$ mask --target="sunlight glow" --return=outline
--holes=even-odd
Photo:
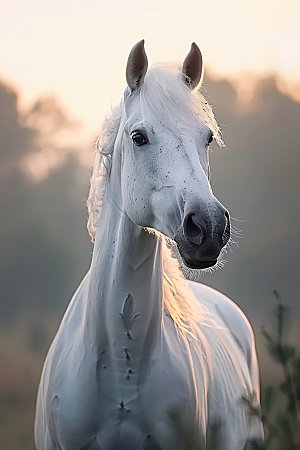
[[[255,75],[267,73],[276,73],[282,78],[285,89],[294,94],[290,85],[295,87],[300,79],[300,30],[299,26],[300,4],[297,0],[275,1],[248,0],[243,2],[236,0],[220,1],[191,0],[187,3],[179,0],[126,1],[114,0],[107,2],[100,0],[72,0],[44,2],[12,0],[1,7],[1,29],[0,34],[1,74],[21,87],[23,105],[27,105],[34,97],[50,92],[58,96],[72,113],[82,121],[89,135],[98,130],[105,113],[119,100],[125,85],[124,70],[128,54],[133,44],[141,38],[145,38],[150,63],[165,61],[182,61],[188,51],[192,41],[196,41],[202,49],[205,65],[220,77],[238,77],[249,71]]]

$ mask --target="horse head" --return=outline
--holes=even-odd
[[[219,129],[213,120],[206,120],[213,114],[197,89],[201,83],[203,73],[202,56],[198,47],[194,42],[180,70],[175,70],[159,65],[148,70],[148,62],[143,40],[134,46],[129,55],[126,71],[127,86],[124,96],[123,109],[120,126],[115,144],[114,152],[119,151],[120,173],[123,208],[130,219],[139,226],[156,230],[176,242],[180,254],[186,266],[196,269],[203,269],[215,265],[222,249],[228,242],[230,235],[230,220],[228,212],[213,194],[209,179],[209,146]]]

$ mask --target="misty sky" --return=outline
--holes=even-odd
[[[191,42],[196,41],[202,49],[205,62],[211,72],[219,76],[240,76],[245,84],[251,80],[250,74],[277,73],[286,81],[292,82],[292,92],[300,96],[300,2],[296,0],[247,0],[243,1],[237,0],[192,0],[185,2],[178,0],[130,0],[126,1],[116,0],[71,0],[44,2],[33,0],[3,0],[0,4],[0,75],[22,91],[21,100],[23,104],[30,102],[33,97],[52,92],[58,96],[72,113],[83,122],[85,129],[93,132],[98,129],[105,113],[119,100],[125,84],[124,70],[128,53],[132,45],[141,38],[145,38],[150,63],[162,61],[182,61],[188,51]]]

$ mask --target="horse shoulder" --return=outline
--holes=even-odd
[[[89,271],[75,292],[66,310],[58,330],[51,345],[46,358],[42,372],[37,397],[37,409],[35,421],[35,438],[37,449],[43,449],[52,450],[60,448],[58,442],[58,436],[60,433],[61,423],[61,417],[65,400],[65,393],[72,387],[69,382],[67,374],[72,368],[72,360],[79,357],[78,344],[78,338],[82,325],[82,321],[84,305],[84,299],[86,295],[89,277]],[[73,393],[72,397],[76,397],[77,393]],[[72,416],[67,411],[67,416]]]
[[[245,383],[249,386],[243,394],[242,384],[238,385],[241,378],[235,378],[235,370],[238,369],[235,365],[232,373],[224,374],[228,384],[233,383],[231,394],[235,393],[239,398],[235,408],[235,418],[232,417],[231,423],[226,432],[226,425],[223,430],[222,439],[231,441],[229,448],[235,448],[231,439],[234,434],[236,438],[241,432],[241,440],[243,435],[243,427],[246,426],[246,431],[248,438],[248,442],[262,442],[263,438],[263,433],[262,426],[259,415],[251,417],[251,421],[247,423],[247,400],[255,408],[259,408],[260,390],[258,366],[255,344],[254,334],[250,324],[245,315],[235,303],[223,294],[212,288],[199,283],[190,282],[190,286],[194,294],[201,304],[206,309],[210,316],[216,323],[217,327],[225,327],[230,333],[232,345],[228,349],[231,358],[234,358],[234,352],[237,357],[235,360],[241,368],[246,366],[246,372],[242,369],[245,379],[249,380],[251,384]],[[221,399],[224,393],[224,389],[222,388],[223,394],[215,396],[216,402],[218,406],[217,410],[221,408]],[[234,403],[234,399],[229,397],[228,412]],[[211,345],[215,345],[218,340],[213,338]],[[240,359],[240,354],[244,355],[244,362]],[[246,403],[242,400],[243,396],[247,398]],[[244,420],[241,420],[242,416],[246,416]],[[224,404],[224,412],[227,406]],[[232,432],[235,425],[235,433]]]

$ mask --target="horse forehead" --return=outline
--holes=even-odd
[[[166,136],[168,139],[172,137],[177,140],[178,139],[182,141],[187,137],[190,139],[193,138],[197,139],[208,134],[210,130],[206,124],[200,120],[192,119],[188,116],[184,117],[183,115],[178,117],[174,116],[168,111],[165,112],[158,109],[156,114],[152,112],[148,114],[144,111],[142,115],[142,110],[136,110],[127,115],[125,126],[130,133],[135,128],[140,128],[150,132],[154,136]]]
[[[203,133],[209,132],[209,128],[202,119],[193,109],[192,104],[180,103],[179,98],[177,104],[171,97],[167,96],[162,93],[161,98],[157,101],[144,98],[138,93],[134,93],[127,96],[124,103],[125,117],[125,125],[130,128],[132,126],[139,126],[147,128],[159,130],[166,130],[173,134],[178,133],[190,132]]]

